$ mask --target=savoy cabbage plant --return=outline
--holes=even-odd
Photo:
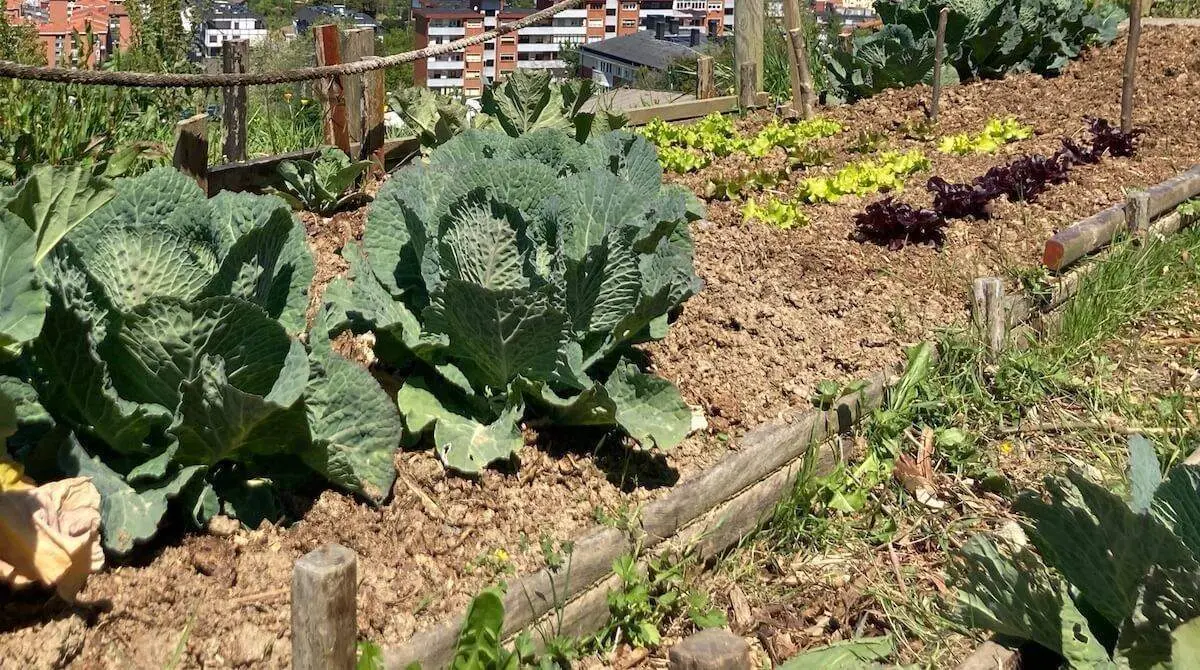
[[[472,473],[517,451],[523,445],[519,422],[528,412],[562,425],[616,426],[645,446],[672,447],[690,431],[692,414],[671,382],[641,371],[633,344],[664,337],[670,316],[702,286],[694,271],[688,221],[699,216],[699,202],[685,189],[663,185],[654,149],[646,140],[621,131],[598,135],[581,144],[562,130],[546,129],[512,138],[500,132],[470,130],[432,152],[427,164],[401,170],[382,188],[369,212],[363,244],[346,248],[354,284],[337,281],[326,292],[332,326],[374,331],[376,356],[407,374],[397,401],[410,434],[431,433],[438,456],[452,469]]]
[[[1200,617],[1200,466],[1178,465],[1163,479],[1152,447],[1142,436],[1130,439],[1129,501],[1076,472],[1047,478],[1044,494],[1029,492],[1018,499],[1017,510],[1026,517],[1021,537],[998,541],[979,534],[966,542],[954,576],[963,622],[1020,641],[1031,641],[1063,657],[1071,668],[1195,668],[1183,655],[1194,659],[1200,632],[1186,624]]]
[[[949,8],[945,40],[943,82],[953,83],[961,79],[1002,77],[1011,72],[1033,72],[1045,75],[1057,75],[1089,45],[1111,43],[1125,14],[1117,3],[1093,3],[1086,0],[879,0],[874,7],[884,25],[880,31],[855,37],[850,48],[835,48],[824,56],[833,96],[851,100],[876,94],[884,89],[930,82],[932,78],[935,34],[941,8]]]
[[[8,447],[32,469],[46,469],[57,460],[58,474],[91,477],[102,495],[102,529],[105,548],[121,555],[154,535],[170,506],[200,525],[221,511],[251,525],[281,516],[277,488],[321,479],[378,503],[389,493],[395,475],[392,457],[402,426],[393,405],[367,372],[335,354],[326,339],[310,337],[310,349],[301,342],[314,266],[303,231],[282,199],[225,192],[209,200],[186,175],[161,167],[136,178],[115,181],[112,198],[78,220],[37,267],[32,285],[43,299],[43,324],[0,378],[0,392],[16,403],[17,430]],[[4,251],[32,247],[29,236],[2,214]],[[0,314],[34,305],[5,299]]]

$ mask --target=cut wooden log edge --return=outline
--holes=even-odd
[[[1121,233],[1130,229],[1130,218],[1127,214],[1127,203],[1121,203],[1105,209],[1058,232],[1045,243],[1042,264],[1051,271],[1060,271],[1083,257],[1108,245]],[[1144,203],[1146,210],[1145,216],[1137,215],[1137,219],[1151,221],[1149,228],[1155,230],[1153,220],[1176,209],[1179,205],[1200,194],[1200,164],[1188,170],[1145,190]]]

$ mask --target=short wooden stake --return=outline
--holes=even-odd
[[[745,670],[752,667],[749,646],[744,639],[725,629],[705,629],[687,638],[674,646],[669,653],[669,670]]]
[[[976,278],[972,286],[973,310],[977,326],[990,352],[994,355],[1003,350],[1007,333],[1007,320],[1004,305],[1004,288],[1001,279],[993,277]]]
[[[230,86],[222,88],[223,102],[223,114],[222,121],[224,136],[222,152],[226,160],[231,162],[242,161],[247,158],[247,90],[245,86]],[[249,40],[244,39],[226,41],[222,45],[222,72],[228,74],[245,74],[248,57]]]
[[[347,114],[342,79],[336,76],[320,80],[315,87],[322,101],[324,137],[325,143],[339,148],[350,154],[350,144],[347,129]],[[312,28],[315,41],[317,66],[336,65],[342,62],[341,57],[340,38],[337,25],[327,24]]]
[[[344,95],[346,103],[347,132],[350,144],[363,143],[365,128],[364,86],[365,75],[351,75],[343,78],[344,84]],[[354,62],[374,55],[375,33],[373,28],[349,29],[344,34],[342,58],[345,63]]]
[[[173,164],[175,168],[195,180],[207,195],[208,156],[207,115],[202,113],[176,123],[176,139],[173,158]]]
[[[714,62],[712,56],[701,56],[697,58],[697,86],[696,97],[701,100],[716,97],[716,91],[714,75]]]
[[[356,617],[357,561],[355,552],[341,545],[327,544],[299,558],[294,565],[291,602],[292,630],[292,669],[297,670],[351,670],[355,667],[357,627]]]
[[[1130,231],[1134,233],[1146,232],[1150,226],[1150,197],[1148,192],[1143,190],[1137,190],[1128,192],[1125,206],[1126,214],[1126,221]]]
[[[944,7],[940,10],[935,40],[935,56],[932,86],[932,97],[930,109],[930,119],[935,123],[938,119],[940,97],[942,85],[943,53],[945,49],[945,33],[947,24],[949,8]]]
[[[1124,132],[1131,132],[1133,125],[1132,120],[1133,100],[1135,85],[1137,52],[1140,39],[1142,12],[1142,0],[1131,0],[1129,11],[1129,22],[1127,38],[1127,46],[1124,63],[1122,84],[1121,107],[1121,127]]]
[[[758,69],[755,63],[746,62],[741,64],[739,70],[739,105],[744,110],[748,110],[756,106],[757,100],[757,88],[755,85],[756,73]]]

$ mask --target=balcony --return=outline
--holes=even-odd
[[[517,46],[519,52],[526,52],[557,53],[561,45],[553,43],[528,43],[520,44],[520,42]]]
[[[461,37],[465,35],[465,28],[461,27],[429,27],[426,33],[430,36],[444,36]]]
[[[462,88],[464,81],[462,78],[442,78],[438,79],[430,78],[427,81],[426,86],[431,89],[454,88]]]

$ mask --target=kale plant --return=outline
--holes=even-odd
[[[341,209],[359,204],[366,200],[366,195],[361,191],[354,189],[356,182],[371,166],[371,161],[353,161],[340,149],[333,147],[321,147],[313,160],[286,160],[279,165],[278,172],[282,181],[281,188],[272,192],[283,198],[296,210],[307,210],[317,214],[328,216]]]
[[[281,515],[276,489],[320,479],[378,502],[388,495],[395,475],[391,458],[402,428],[395,408],[366,371],[337,356],[326,339],[311,338],[311,351],[296,338],[304,329],[313,264],[302,229],[283,201],[273,197],[223,193],[209,200],[191,179],[169,168],[158,168],[139,177],[115,182],[112,191],[60,177],[48,190],[30,180],[7,198],[1,248],[20,281],[4,284],[2,331],[8,339],[29,340],[4,367],[0,390],[15,406],[18,426],[8,445],[30,467],[46,468],[57,461],[57,474],[91,477],[102,496],[102,538],[107,549],[121,555],[154,535],[170,504],[198,525],[222,511],[252,526]]]
[[[670,315],[702,286],[694,271],[687,223],[701,205],[687,190],[663,185],[654,149],[645,139],[621,132],[598,135],[581,144],[562,130],[540,130],[513,139],[499,132],[470,130],[432,152],[428,164],[406,168],[384,185],[371,208],[363,241],[344,250],[354,282],[336,281],[325,294],[333,327],[375,332],[375,354],[407,375],[397,399],[409,433],[431,433],[438,456],[450,468],[470,474],[517,451],[524,444],[518,422],[530,411],[557,424],[618,427],[645,446],[672,447],[690,431],[691,413],[671,382],[641,371],[632,345],[665,336]]]
[[[1199,640],[1196,621],[1200,611],[1200,466],[1178,465],[1163,480],[1153,448],[1143,437],[1130,438],[1129,501],[1076,472],[1045,479],[1045,492],[1027,492],[1018,499],[1017,510],[1024,515],[1024,536],[998,541],[980,534],[964,545],[954,576],[963,622],[1017,640],[1029,640],[1061,656],[1073,668],[1125,667],[1134,669],[1191,667]]]

